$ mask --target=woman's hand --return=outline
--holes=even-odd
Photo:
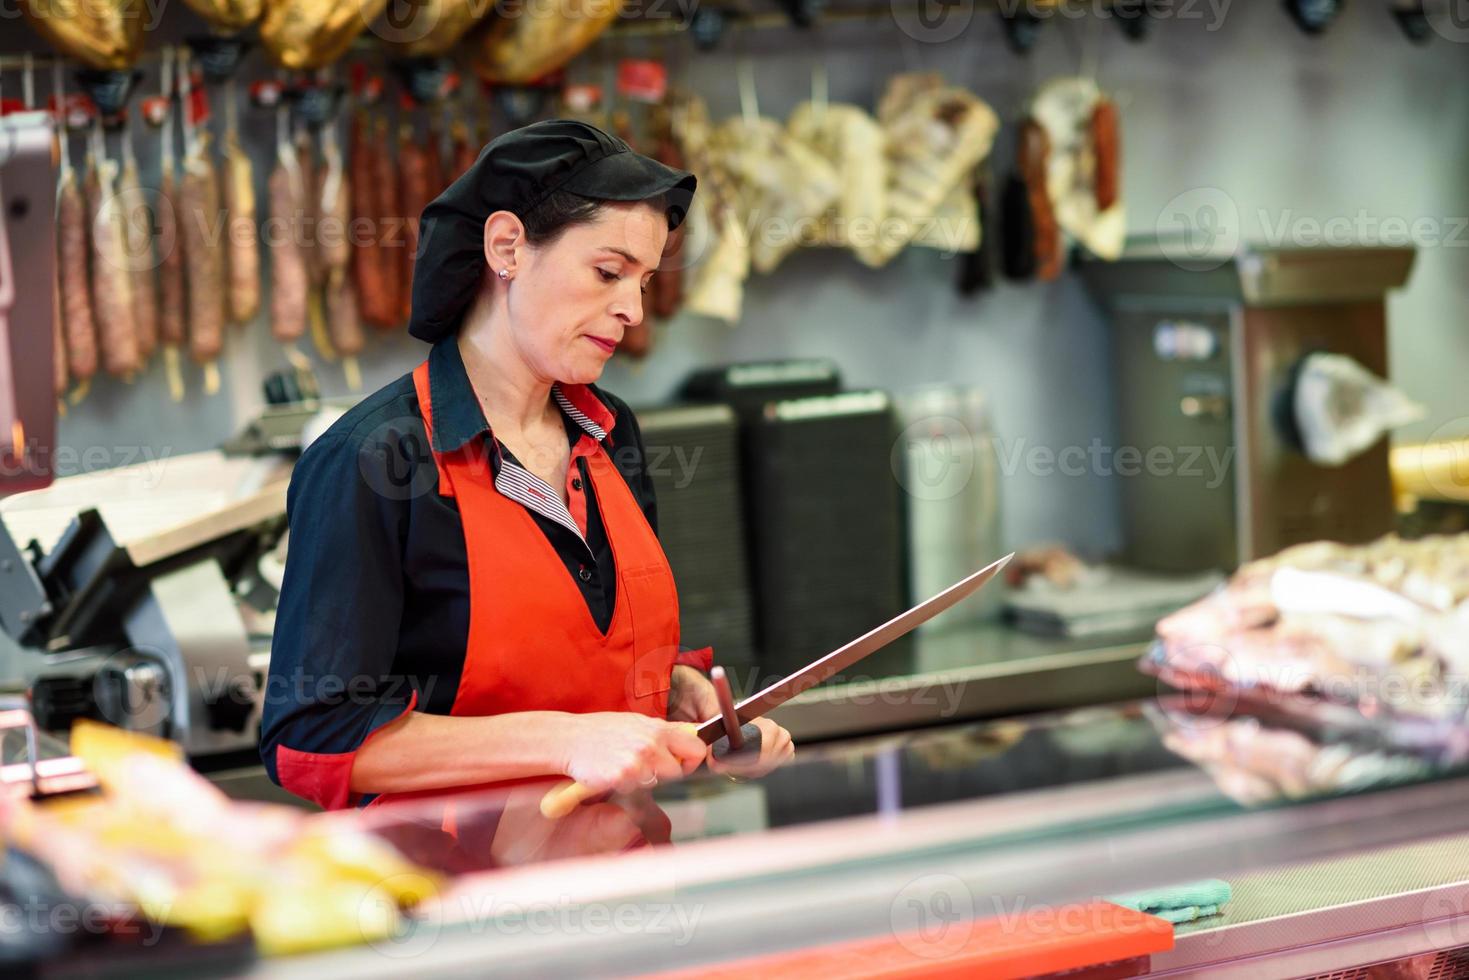
[[[671,720],[701,723],[719,715],[720,709],[714,686],[707,676],[693,667],[678,664],[673,669],[668,715]],[[725,762],[715,759],[711,750],[707,760],[711,772],[745,778],[759,777],[788,762],[794,756],[794,746],[789,732],[769,719],[761,718],[752,722],[761,730],[761,748],[758,756]]]
[[[794,755],[794,745],[790,733],[781,726],[767,718],[761,717],[752,722],[761,732],[761,746],[758,756],[747,758],[748,752],[725,757],[723,761],[715,758],[710,747],[707,762],[711,772],[742,778],[754,778],[762,776],[790,761]]]
[[[671,683],[667,715],[670,720],[700,724],[720,714],[720,708],[714,685],[706,675],[695,667],[684,665],[675,665],[672,669]]]
[[[597,791],[614,790],[625,792],[649,788],[660,781],[676,780],[695,770],[704,760],[707,748],[688,724],[675,723],[628,712],[599,712],[571,716],[561,771],[579,783]]]

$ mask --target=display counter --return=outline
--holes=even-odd
[[[1233,894],[1218,914],[1177,926],[1166,945],[1104,975],[1306,976],[1469,945],[1469,838],[1464,817],[1469,781],[1453,770],[1385,768],[1363,754],[1355,791],[1242,806],[1164,746],[1157,702],[1149,701],[846,742],[799,752],[793,765],[748,784],[706,775],[658,790],[655,798],[598,803],[555,825],[538,816],[539,788],[328,816],[355,830],[366,824],[423,867],[447,872],[441,889],[392,937],[342,951],[258,961],[257,976],[397,976],[405,967],[436,975],[621,975],[696,968],[777,974],[804,951],[839,957],[874,941],[895,949],[923,974],[958,968],[995,976],[966,944],[996,929],[1010,941],[1073,938],[1103,928],[1085,914],[1099,900],[1211,878],[1227,882]]]

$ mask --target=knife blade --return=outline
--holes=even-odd
[[[996,575],[1014,557],[1011,553],[974,573],[921,603],[740,702],[734,709],[739,724],[750,722],[865,658],[971,595]],[[547,792],[540,804],[542,815],[550,819],[558,819],[598,792],[579,783],[566,781]],[[712,744],[725,734],[726,718],[721,712],[698,727],[694,732],[707,744]]]
[[[1014,557],[1012,553],[976,572],[925,601],[740,702],[735,708],[738,724],[744,724],[764,715],[798,695],[862,660],[972,594],[997,574]],[[699,726],[696,733],[707,744],[712,744],[725,734],[726,724],[723,715],[717,715]]]

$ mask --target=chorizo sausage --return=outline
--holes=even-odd
[[[160,179],[160,276],[159,333],[161,342],[168,347],[182,347],[186,342],[186,306],[185,293],[184,244],[181,234],[180,209],[182,205],[172,160],[165,162]]]
[[[53,388],[58,397],[65,391],[69,380],[63,321],[64,317],[62,306],[60,282],[60,269],[53,277]]]
[[[198,363],[204,364],[216,361],[222,351],[225,331],[225,299],[226,285],[223,247],[217,227],[211,227],[220,215],[220,197],[217,172],[206,152],[208,137],[201,133],[197,149],[185,159],[180,198],[187,281],[188,340],[190,356]]]
[[[300,203],[304,196],[299,167],[283,149],[268,181],[270,212],[282,229],[270,250],[271,293],[270,304],[272,335],[282,343],[293,343],[306,332],[308,313],[309,273],[301,246]]]
[[[351,271],[357,302],[362,318],[378,327],[390,327],[397,323],[397,312],[385,278],[382,260],[384,255],[381,239],[382,232],[376,209],[377,198],[372,189],[375,149],[371,134],[372,122],[365,110],[359,109],[352,114],[349,130],[349,164],[350,232],[352,247]]]
[[[91,278],[93,305],[103,368],[110,374],[126,378],[135,374],[141,366],[135,326],[131,284],[128,272],[122,209],[116,196],[112,162],[93,156],[84,182],[87,212],[90,217],[91,243]]]
[[[300,254],[304,260],[310,286],[318,287],[325,284],[325,267],[319,247],[318,232],[320,213],[320,186],[321,174],[317,165],[315,143],[308,132],[303,129],[296,134],[296,153],[300,184],[294,185],[298,220],[296,227]]]
[[[379,260],[383,285],[385,318],[372,321],[381,328],[389,329],[406,323],[406,310],[410,302],[405,275],[411,275],[411,251],[409,247],[405,204],[401,199],[398,175],[395,171],[387,120],[379,117],[375,130],[374,148],[371,159],[372,166],[371,181],[376,197],[373,216],[375,220],[373,233],[382,256]]]
[[[124,224],[127,267],[131,276],[134,326],[140,360],[145,363],[157,347],[159,329],[158,325],[157,262],[155,255],[152,210],[144,196],[136,163],[131,153],[127,151],[119,185],[119,198],[120,217]]]
[[[81,382],[91,379],[98,369],[97,338],[88,273],[88,236],[85,206],[76,179],[75,171],[68,170],[63,176],[58,191],[58,272],[64,283],[62,290],[63,324],[66,340],[67,369],[71,379]]]
[[[225,138],[222,166],[222,197],[227,216],[227,245],[228,305],[230,322],[238,326],[250,322],[258,314],[260,305],[260,260],[257,236],[257,206],[251,160],[240,144],[237,133],[229,132]]]
[[[1026,186],[1034,230],[1036,257],[1036,277],[1042,280],[1055,280],[1060,274],[1063,256],[1059,228],[1047,189],[1047,173],[1050,150],[1050,139],[1043,127],[1033,119],[1027,119],[1021,128],[1020,137],[1019,169]]]
[[[1096,159],[1095,181],[1094,185],[1096,205],[1099,211],[1105,211],[1117,201],[1119,192],[1120,144],[1119,121],[1116,105],[1108,99],[1103,98],[1098,101],[1093,110],[1090,122],[1090,135]]]

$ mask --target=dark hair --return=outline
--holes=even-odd
[[[564,190],[552,191],[542,202],[520,215],[529,243],[537,247],[549,246],[573,226],[593,222],[605,205],[612,202],[587,197]],[[656,212],[667,214],[672,206],[666,194],[660,194],[637,202],[653,207]]]

